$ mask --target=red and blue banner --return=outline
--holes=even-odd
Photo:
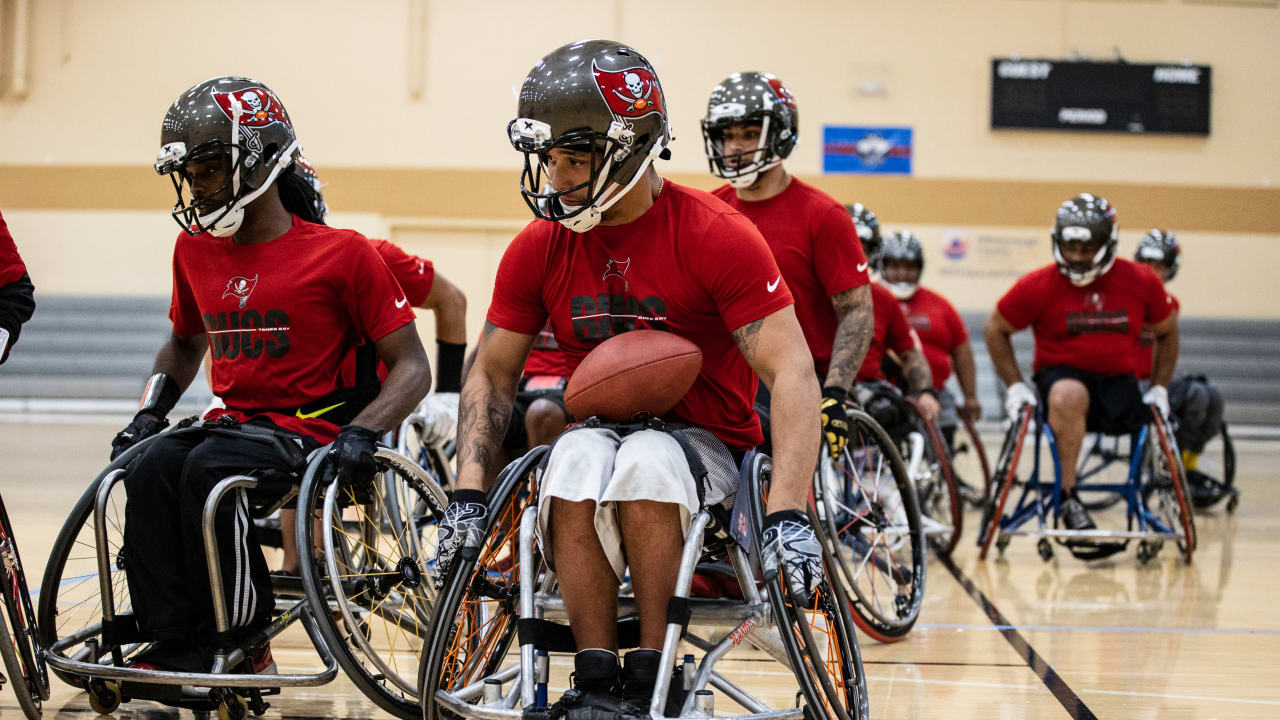
[[[912,174],[913,134],[911,127],[872,127],[824,126],[823,139],[823,173],[908,174]]]

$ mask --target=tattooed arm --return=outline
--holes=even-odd
[[[458,487],[463,489],[486,490],[496,473],[494,458],[501,445],[509,420],[518,382],[535,336],[506,331],[487,321],[472,364],[460,396],[457,448],[458,461]]]
[[[829,367],[824,382],[825,387],[838,387],[850,392],[857,373],[863,362],[874,333],[874,313],[870,284],[846,290],[830,297],[838,319]]]
[[[788,306],[763,318],[736,329],[733,337],[743,355],[771,392],[771,421],[772,443],[774,454],[773,482],[767,512],[805,508],[814,467],[817,463],[820,438],[819,408],[820,394],[810,353],[792,306]]]

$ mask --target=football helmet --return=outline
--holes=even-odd
[[[711,92],[706,116],[701,120],[706,155],[712,174],[725,179],[735,188],[748,187],[755,183],[761,173],[777,165],[791,153],[799,139],[798,111],[792,92],[774,75],[758,72],[734,73],[719,83]],[[722,135],[726,128],[735,124],[761,125],[760,139],[754,149],[734,154],[739,164],[734,168],[727,164]]]
[[[891,260],[904,260],[913,264],[922,272],[924,264],[922,244],[918,237],[910,231],[904,230],[890,233],[883,239],[880,256],[882,283],[900,300],[910,300],[919,288],[919,279],[915,282],[890,282],[884,274],[884,265]]]
[[[1165,267],[1162,279],[1166,283],[1174,279],[1180,267],[1181,261],[1180,245],[1174,233],[1166,230],[1152,229],[1146,233],[1139,243],[1135,255],[1135,261],[1142,262],[1156,261],[1163,263]]]
[[[162,125],[161,148],[154,165],[158,174],[169,176],[177,193],[177,201],[171,214],[183,229],[193,235],[206,232],[218,237],[233,236],[243,222],[244,208],[261,194],[294,159],[300,148],[290,119],[280,99],[266,86],[249,78],[224,76],[205,81],[184,92],[168,110]],[[224,184],[206,196],[197,196],[188,167],[191,163],[211,160],[222,156],[228,172]]]
[[[656,157],[669,158],[670,132],[662,88],[651,64],[638,51],[616,42],[590,39],[566,45],[548,54],[530,70],[519,93],[517,116],[507,127],[510,142],[526,158],[521,178],[521,194],[536,217],[560,222],[575,232],[586,232],[599,223],[603,213],[635,185]],[[589,175],[584,183],[559,191],[550,186],[546,165],[547,154],[555,147],[589,151],[591,155]],[[587,187],[587,201],[581,205],[567,204],[562,197]]]
[[[859,202],[849,205],[845,205],[845,209],[849,212],[855,225],[857,234],[861,242],[863,250],[870,268],[874,273],[879,271],[882,242],[879,224],[875,214],[868,208]]]
[[[1118,237],[1118,228],[1115,209],[1103,197],[1083,193],[1061,204],[1058,210],[1055,224],[1051,234],[1054,258],[1060,272],[1076,286],[1085,286],[1109,271],[1115,261]],[[1078,262],[1068,262],[1062,254],[1062,246],[1069,243],[1098,243],[1099,248],[1091,259]]]

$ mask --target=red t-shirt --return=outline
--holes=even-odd
[[[997,304],[997,311],[1016,329],[1032,326],[1035,339],[1034,371],[1063,364],[1082,371],[1114,376],[1134,373],[1139,334],[1143,326],[1164,320],[1174,308],[1158,275],[1145,265],[1118,257],[1109,271],[1085,287],[1074,286],[1053,263],[1031,272],[1019,279]]]
[[[181,337],[209,334],[214,392],[233,408],[285,408],[302,406],[343,386],[339,377],[343,360],[353,346],[366,339],[376,341],[414,320],[413,313],[389,269],[361,234],[309,223],[295,217],[292,228],[277,239],[262,244],[238,245],[230,238],[179,235],[174,252],[174,277],[170,316],[175,334]],[[336,436],[339,427],[325,420],[269,412],[266,417],[279,426],[327,442]],[[254,413],[228,412],[243,421]]]
[[[943,296],[924,287],[919,287],[912,298],[906,301],[899,302],[908,322],[919,338],[933,377],[933,387],[941,390],[952,371],[951,355],[957,347],[969,340],[967,330],[954,306]]]
[[[386,240],[369,238],[368,240],[391,271],[408,301],[409,307],[420,307],[430,292],[434,278],[434,267],[432,261],[408,253],[398,246]],[[358,382],[355,349],[353,348],[344,361],[342,375],[343,381],[349,385]],[[380,380],[385,380],[389,370],[384,362],[378,361],[377,373]]]
[[[1135,376],[1140,379],[1149,379],[1153,368],[1154,357],[1155,333],[1150,327],[1144,326],[1139,336],[1139,348],[1135,358]],[[1180,312],[1180,304],[1177,298],[1171,294],[1167,294],[1172,303],[1173,312]]]
[[[567,360],[565,354],[561,352],[549,322],[538,333],[526,362],[523,377],[544,376],[555,376],[566,377],[571,373],[570,364]]]
[[[856,381],[861,382],[886,379],[881,364],[888,349],[900,354],[920,346],[920,341],[909,324],[897,300],[890,291],[877,283],[872,283],[871,287],[875,325],[873,337],[862,365],[856,377]]]
[[[27,271],[26,267],[17,250],[16,245],[9,232],[1,214],[0,216],[0,286],[8,285],[20,279]]]
[[[672,418],[709,429],[730,448],[739,450],[757,446],[763,439],[753,405],[758,379],[732,340],[731,332],[793,303],[766,243],[749,220],[711,195],[666,181],[654,205],[643,216],[623,226],[599,226],[584,234],[575,233],[555,222],[535,220],[512,241],[499,265],[488,321],[513,332],[534,335],[550,320],[553,333],[570,371],[601,341],[621,332],[644,327],[672,332],[693,341],[703,352],[702,370],[688,393],[672,412]]]
[[[726,184],[712,193],[741,212],[755,224],[768,243],[783,277],[795,300],[795,312],[814,358],[816,371],[825,378],[832,353],[833,340],[838,322],[831,299],[834,295],[868,283],[867,262],[852,219],[847,210],[833,198],[813,186],[793,178],[785,190],[773,197],[759,202],[748,202],[739,199],[734,188]]]

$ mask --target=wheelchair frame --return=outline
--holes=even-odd
[[[753,561],[704,508],[694,515],[683,548],[673,602],[669,612],[659,667],[675,668],[681,639],[705,653],[691,679],[679,717],[706,716],[712,712],[709,685],[750,711],[733,720],[802,720],[815,710],[803,708],[775,710],[713,669],[716,662],[744,640],[790,668],[811,662],[811,655],[798,656],[774,629],[779,614],[787,613],[779,578],[765,578],[765,594],[756,586]],[[545,652],[521,631],[519,657],[514,664],[500,666],[510,652],[511,628],[498,644],[501,654],[492,656],[482,677],[466,676],[464,686],[427,693],[440,679],[425,676],[445,661],[451,632],[459,619],[444,614],[462,602],[469,588],[469,568],[480,559],[474,548],[471,555],[450,578],[432,622],[431,647],[422,668],[423,709],[426,719],[456,716],[473,720],[516,720],[547,706],[548,665]],[[704,533],[710,529],[726,542],[728,555],[746,600],[690,599],[688,595],[697,563],[704,551]],[[837,707],[838,720],[866,719],[869,715],[865,677],[848,610],[849,603],[840,582],[829,582],[837,612],[847,626],[832,632],[848,632],[851,678],[846,678],[846,698],[853,697],[847,712]],[[552,593],[557,573],[548,567],[542,573],[522,572],[519,579],[519,622],[566,618],[563,601]],[[536,448],[507,467],[497,480],[489,502],[503,502],[512,493],[536,493],[536,488],[517,486],[527,474],[534,473],[546,449]],[[519,564],[525,569],[535,568],[534,541],[537,508],[535,503],[520,511],[518,535]],[[659,672],[647,714],[656,720],[663,718],[672,674]],[[751,458],[747,483],[757,484],[769,475],[772,461],[758,453]],[[687,631],[689,625],[728,631],[719,639],[705,639]],[[824,673],[822,690],[797,677],[801,687],[832,696],[836,693]],[[621,618],[634,611],[634,600],[619,598],[618,611]],[[802,619],[793,630],[804,635],[808,647],[813,647],[812,632]],[[824,543],[824,561],[829,581],[837,571]],[[762,519],[752,503],[752,525],[758,527]],[[686,607],[683,619],[674,609],[681,598]],[[502,683],[515,681],[505,692]]]
[[[1069,530],[1050,527],[1053,518],[1057,517],[1062,501],[1062,470],[1055,437],[1044,416],[1042,405],[1026,405],[1006,436],[978,540],[981,559],[985,559],[994,535],[997,548],[1001,553],[1014,535],[1038,537],[1038,552],[1046,562],[1054,556],[1049,539],[1084,541],[1122,541],[1121,551],[1134,539],[1140,540],[1138,558],[1144,565],[1156,556],[1165,540],[1177,540],[1186,562],[1190,564],[1196,541],[1194,526],[1176,442],[1157,411],[1152,409],[1152,421],[1130,437],[1130,452],[1127,458],[1128,472],[1124,483],[1086,483],[1087,478],[1095,476],[1112,461],[1120,459],[1118,454],[1102,455],[1103,463],[1077,478],[1076,490],[1081,493],[1112,493],[1124,500],[1129,530]],[[1148,507],[1146,495],[1153,490],[1142,478],[1158,452],[1164,454],[1180,510],[1183,528],[1170,527]],[[1015,481],[1021,453],[1027,432],[1034,432],[1032,469],[1011,512],[1005,513],[1006,499]],[[1042,441],[1047,441],[1053,466],[1053,481],[1040,481]],[[1034,529],[1022,529],[1032,518],[1038,522]],[[1159,434],[1160,448],[1152,437],[1152,431]]]
[[[2,497],[0,497],[0,606],[4,607],[0,615],[7,616],[7,623],[0,617],[0,656],[4,656],[1,668],[8,673],[8,678],[0,673],[0,688],[8,681],[12,687],[20,708],[29,720],[38,720],[42,713],[42,702],[50,698],[50,689],[48,671],[41,653],[34,613],[16,540]]]

